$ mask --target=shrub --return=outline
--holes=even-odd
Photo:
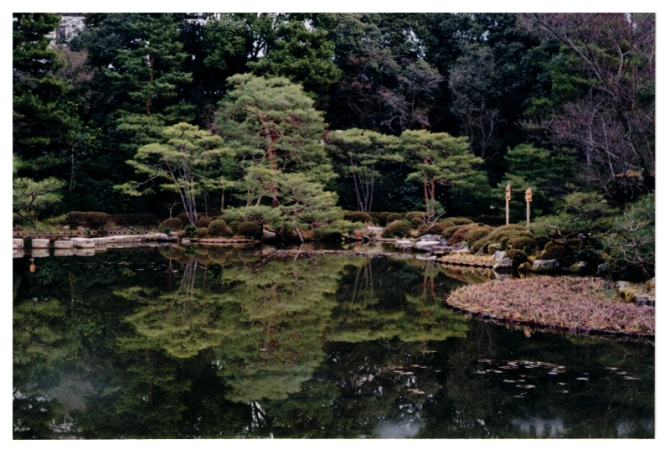
[[[225,237],[232,236],[234,232],[226,223],[224,220],[217,219],[210,222],[208,228],[208,232],[209,236],[214,237]]]
[[[391,213],[387,212],[370,212],[369,214],[372,218],[377,220],[379,225],[384,225],[384,227],[387,223],[387,216]]]
[[[403,220],[395,220],[385,227],[382,233],[382,238],[405,237],[409,237],[411,233],[411,230],[408,224]]]
[[[465,227],[462,225],[453,225],[455,226],[451,226],[444,229],[441,235],[442,238],[446,239],[450,239],[453,235],[455,233]]]
[[[344,212],[344,220],[348,220],[352,222],[372,223],[373,219],[370,215],[364,212],[357,211]]]
[[[240,222],[236,220],[232,220],[228,225],[233,232],[234,233],[236,233]]]
[[[429,234],[436,234],[441,235],[444,230],[448,227],[451,222],[438,222],[427,228],[426,232]]]
[[[342,232],[338,230],[331,229],[325,228],[319,228],[314,230],[313,237],[315,241],[322,242],[338,243],[342,242],[344,236]]]
[[[536,245],[535,244],[535,240],[531,237],[524,235],[519,235],[521,236],[511,237],[507,242],[507,249],[513,249],[523,251],[526,255],[530,255],[534,254]]]
[[[401,220],[405,217],[401,214],[399,213],[389,213],[386,218],[386,225],[388,225],[393,222],[397,220]]]
[[[180,230],[183,226],[182,221],[176,218],[170,218],[172,219],[167,219],[164,221],[160,223],[159,227],[162,229],[168,228],[171,231],[175,231]]]
[[[500,243],[502,249],[505,249],[508,241],[510,237],[516,237],[525,236],[534,237],[534,235],[526,230],[526,228],[520,225],[511,224],[499,227],[495,229],[488,235],[474,242],[470,247],[473,252],[476,252],[483,247],[488,247],[489,244],[496,243]]]
[[[197,231],[197,230],[196,226],[192,225],[189,224],[184,227],[185,236],[188,237],[193,237],[196,235]]]
[[[136,226],[151,227],[155,226],[159,224],[159,219],[153,214],[115,214],[110,217],[110,221],[116,225],[125,227],[132,226]]]
[[[519,265],[527,261],[528,259],[526,253],[520,250],[516,249],[508,249],[505,253],[505,257],[510,258],[512,265],[515,269],[519,267]]]
[[[558,261],[562,266],[567,267],[571,266],[575,261],[575,256],[573,250],[568,246],[559,243],[551,242],[547,243],[544,250],[541,255],[541,259],[544,259],[548,260],[553,259]]]
[[[464,240],[470,245],[471,245],[480,239],[486,236],[491,233],[491,228],[487,227],[476,227],[478,228],[473,228],[467,231],[464,236]]]
[[[108,222],[109,218],[108,214],[101,212],[84,212],[72,211],[66,215],[66,221],[71,227],[82,226],[95,229],[101,228],[103,226]]]
[[[180,213],[175,217],[181,220],[184,226],[190,224],[186,213]],[[201,212],[197,212],[198,219],[206,217],[206,215],[205,214]]]
[[[212,221],[212,219],[207,217],[200,217],[197,222],[197,227],[200,228],[205,228],[209,226],[209,225]]]
[[[406,213],[404,218],[412,223],[411,222],[416,219],[420,219],[423,223],[426,214],[425,212],[417,211],[413,211],[415,212],[410,212]]]
[[[455,225],[464,225],[473,224],[474,222],[470,219],[462,217],[451,217],[447,219],[451,220],[454,224]]]
[[[202,238],[202,237],[206,237],[208,234],[208,228],[204,227],[201,227],[197,229],[197,237]]]
[[[447,218],[442,218],[444,219],[440,219],[436,222],[439,224],[444,224],[445,229],[447,227],[455,226],[454,222]]]
[[[424,225],[424,221],[420,218],[416,218],[416,217],[411,219],[410,224],[411,228],[415,229],[422,225]]]
[[[249,221],[243,221],[245,222],[240,222],[237,228],[237,234],[258,239],[262,239],[262,227],[258,223]]]
[[[472,224],[473,225],[464,226],[460,229],[454,233],[448,241],[449,245],[453,245],[467,240],[465,237],[467,233],[473,230],[480,230],[487,233],[490,232],[490,229],[483,227],[479,227],[478,225]]]

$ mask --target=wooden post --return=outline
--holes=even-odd
[[[510,184],[506,184],[506,192],[505,196],[506,202],[506,225],[509,225],[509,204],[511,197],[511,189]]]
[[[532,191],[530,187],[528,187],[525,192],[525,199],[527,203],[527,226],[531,225],[530,224],[530,204],[532,201]]]

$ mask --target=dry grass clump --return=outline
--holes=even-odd
[[[655,308],[647,306],[639,306],[620,302],[613,292],[608,292],[604,280],[595,278],[553,277],[542,276],[528,279],[511,279],[479,285],[464,286],[452,292],[445,300],[446,304],[475,314],[490,315],[507,321],[532,324],[575,331],[594,331],[624,333],[634,335],[655,335]]]

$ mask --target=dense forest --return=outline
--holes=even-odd
[[[51,14],[15,14],[13,24],[13,98],[14,226],[56,223],[69,211],[96,211],[108,213],[152,213],[162,219],[184,212],[193,225],[200,215],[215,216],[223,210],[295,230],[342,222],[342,211],[385,212],[425,211],[428,216],[504,217],[505,185],[511,184],[511,221],[525,220],[524,190],[533,188],[532,217],[549,217],[551,226],[616,217],[627,208],[652,211],[655,182],[655,14],[325,14],[128,14],[84,14],[83,26],[67,39],[55,33],[62,16]]]

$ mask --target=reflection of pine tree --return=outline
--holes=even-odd
[[[300,391],[301,383],[311,378],[313,370],[325,357],[321,348],[330,312],[334,304],[330,298],[336,290],[342,268],[352,261],[344,257],[324,257],[288,262],[275,260],[250,262],[243,266],[237,265],[226,268],[222,275],[228,301],[235,303],[242,312],[241,321],[235,331],[220,349],[221,359],[226,361],[224,375],[229,378],[232,389],[231,398],[248,403],[255,400],[285,398],[288,394]]]
[[[389,339],[395,336],[406,342],[441,340],[451,337],[464,337],[467,329],[462,317],[450,312],[441,306],[441,301],[444,295],[452,286],[439,272],[439,266],[432,263],[417,261],[422,266],[414,267],[403,261],[395,261],[387,259],[373,259],[358,267],[348,269],[343,276],[341,286],[336,295],[339,304],[333,311],[333,320],[329,334],[329,339],[338,341],[353,342],[383,338]]]

